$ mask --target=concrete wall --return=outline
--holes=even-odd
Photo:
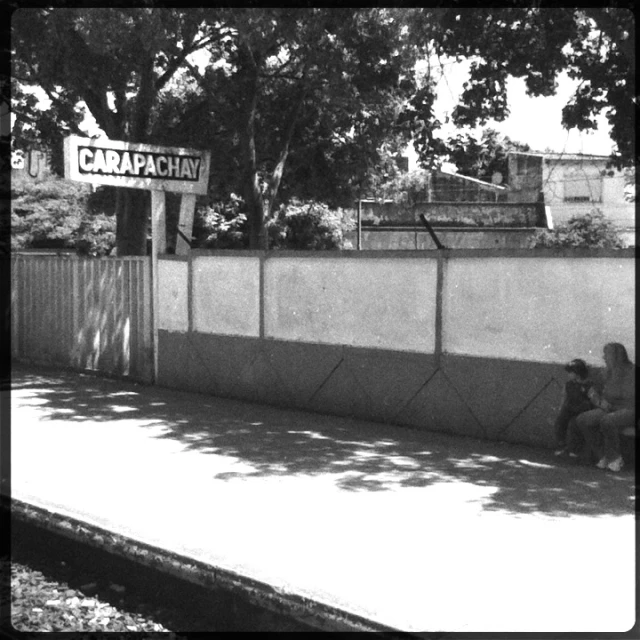
[[[457,229],[437,227],[433,229],[441,243],[446,247],[452,249],[517,249],[526,248],[530,239],[535,235],[536,229],[523,229],[509,228],[497,229],[457,228]],[[437,247],[428,232],[422,226],[411,229],[405,227],[385,228],[375,228],[369,227],[361,230],[361,250],[437,250]],[[352,248],[357,248],[357,231],[352,231],[345,234],[345,239],[351,244]]]
[[[193,315],[193,329],[197,332],[259,337],[260,333],[260,260],[256,257],[212,257],[196,257],[193,261],[193,293],[192,297]]]
[[[401,351],[434,352],[435,297],[425,295],[426,291],[435,291],[436,279],[436,262],[432,260],[400,260],[370,257],[363,259],[353,257],[291,258],[265,260],[265,337],[284,340],[358,346]]]
[[[160,315],[159,384],[220,395],[486,438],[552,446],[554,421],[565,376],[563,364],[579,356],[594,366],[601,366],[601,348],[607,341],[621,341],[635,359],[634,252],[559,252],[535,251],[383,252],[193,252],[188,260],[162,259],[163,272],[170,281]],[[190,330],[184,329],[184,312],[175,320],[167,317],[181,293],[170,294],[184,283],[184,267],[187,271]]]
[[[603,340],[622,342],[633,352],[635,344],[631,319],[635,317],[635,274],[629,263],[616,258],[553,258],[545,257],[524,259],[520,257],[486,259],[481,256],[448,260],[445,267],[443,303],[443,349],[451,354],[540,362],[561,363],[579,356],[594,365],[601,365]]]
[[[167,260],[161,260],[158,265],[160,287],[158,295],[159,313],[158,326],[160,330],[185,332],[189,330],[189,304],[188,300],[189,272],[187,261]]]

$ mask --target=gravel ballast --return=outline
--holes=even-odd
[[[309,627],[286,617],[258,607],[222,590],[214,591],[160,572],[25,522],[14,521],[12,525],[12,558],[4,561],[5,567],[11,564],[11,621],[13,629],[20,631],[128,632],[163,633],[234,631],[310,631]]]

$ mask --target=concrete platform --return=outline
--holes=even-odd
[[[631,469],[618,474],[560,463],[548,451],[294,411],[84,375],[16,364],[11,375],[11,492],[21,517],[43,518],[86,537],[110,531],[114,548],[129,540],[160,558],[178,559],[171,565],[178,571],[190,564],[239,588],[255,587],[262,598],[274,597],[281,606],[302,607],[322,627],[416,632],[505,632],[625,632],[636,624],[635,477]]]

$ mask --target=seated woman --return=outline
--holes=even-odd
[[[597,408],[577,416],[576,424],[588,445],[597,455],[597,467],[603,469],[607,468],[616,472],[621,470],[624,464],[620,448],[620,432],[629,427],[635,427],[636,422],[635,411],[635,365],[630,361],[625,347],[619,343],[610,343],[604,346],[603,355],[606,367],[602,393],[592,390],[590,396],[591,401]]]

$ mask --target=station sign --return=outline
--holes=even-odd
[[[105,139],[94,139],[71,135],[64,140],[65,178],[72,180],[97,184],[161,191],[196,194],[206,194],[208,188],[210,152],[176,147],[166,147]]]

